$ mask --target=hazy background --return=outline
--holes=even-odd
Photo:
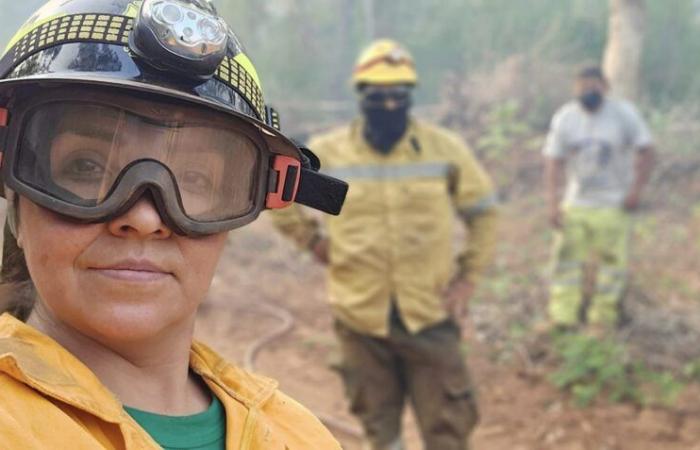
[[[288,129],[293,131],[310,129],[351,116],[356,111],[348,81],[356,54],[374,37],[392,37],[401,41],[415,54],[422,81],[417,93],[419,104],[425,106],[439,105],[452,95],[456,85],[484,74],[504,77],[514,59],[523,58],[533,67],[509,97],[540,95],[545,96],[533,111],[528,111],[525,119],[539,128],[544,127],[557,101],[567,93],[560,91],[574,67],[583,62],[600,60],[606,40],[608,0],[396,0],[216,0],[219,9],[239,35],[260,72],[268,100],[279,106]],[[665,111],[685,106],[694,110],[700,93],[700,25],[700,0],[651,0],[647,2],[648,20],[642,72],[642,97],[650,109]],[[14,31],[43,0],[11,1],[5,0],[0,18],[0,48],[4,48]],[[497,97],[498,93],[470,92],[465,94],[479,99],[483,96]],[[562,77],[556,85],[549,83],[555,74]],[[492,86],[480,85],[479,90],[487,90]],[[496,103],[503,99],[489,98]]]

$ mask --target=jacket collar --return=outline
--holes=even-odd
[[[254,408],[261,408],[273,395],[278,387],[278,382],[269,378],[252,374],[240,368],[229,363],[207,346],[198,342],[194,342],[190,354],[190,367],[208,382],[216,384],[232,397],[249,409]]]
[[[0,316],[0,371],[49,397],[56,399],[90,413],[108,422],[115,423],[121,422],[125,415],[121,402],[106,388],[89,368],[55,341],[37,330],[6,313]],[[205,345],[195,342],[191,348],[190,359],[191,368],[203,377],[207,383],[217,385],[233,399],[241,403],[248,409],[261,407],[274,394],[278,383],[267,378],[253,375],[228,363]]]

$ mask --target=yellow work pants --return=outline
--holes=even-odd
[[[578,324],[581,320],[605,326],[614,326],[618,320],[619,302],[626,288],[631,219],[629,215],[622,210],[610,208],[570,208],[565,212],[563,229],[556,236],[554,250],[553,266],[550,290],[549,317],[554,324],[567,326]],[[593,285],[594,289],[588,307],[584,309],[584,268],[591,264],[597,268]]]

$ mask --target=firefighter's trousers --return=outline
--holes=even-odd
[[[550,289],[549,316],[554,324],[568,326],[577,324],[582,321],[607,327],[613,326],[618,322],[620,300],[626,288],[631,228],[631,216],[620,209],[608,208],[571,208],[565,211],[563,229],[559,232],[555,239],[552,276]],[[593,287],[590,304],[584,305],[585,267],[594,267],[592,283]]]
[[[467,450],[469,437],[479,418],[474,391],[460,348],[460,329],[452,320],[437,324],[414,335],[408,332],[395,311],[391,318],[391,333],[387,338],[377,338],[353,331],[340,322],[336,322],[336,333],[340,342],[342,353],[341,370],[352,412],[359,418],[363,425],[371,450],[402,450],[401,435],[401,421],[406,398],[411,401],[426,450]]]

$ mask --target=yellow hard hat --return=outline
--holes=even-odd
[[[395,41],[388,39],[381,39],[374,42],[362,52],[356,63],[352,79],[352,83],[356,86],[362,84],[378,84],[382,85],[397,84],[416,84],[418,79],[413,58],[407,50]]]

